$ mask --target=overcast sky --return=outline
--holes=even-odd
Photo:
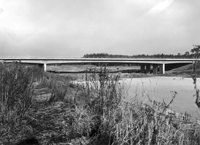
[[[200,0],[0,0],[0,56],[31,56],[80,57],[87,53],[99,53],[122,54],[128,55],[141,54],[153,54],[162,53],[171,54],[184,53],[193,48],[193,45],[200,45]]]

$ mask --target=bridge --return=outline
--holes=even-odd
[[[93,64],[98,65],[107,64],[108,66],[111,65],[117,65],[121,64],[126,65],[139,65],[142,73],[150,73],[152,72],[154,74],[165,74],[165,71],[168,70],[182,66],[187,64],[191,64],[195,62],[195,61],[199,61],[200,59],[186,59],[180,58],[173,59],[149,58],[0,58],[0,61],[3,63],[19,62],[23,64],[32,64],[41,66],[44,70],[45,71],[47,71],[47,65],[53,65],[60,64],[58,65],[71,64]]]

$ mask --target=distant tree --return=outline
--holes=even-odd
[[[184,55],[187,56],[191,55],[190,54],[189,51],[186,51]]]
[[[195,48],[191,49],[191,52],[194,58],[199,58],[200,56],[200,45],[194,45],[194,47]]]
[[[185,54],[183,53],[184,54],[179,53],[175,55],[173,54],[162,54],[164,53],[159,54],[155,54],[151,55],[145,54],[129,55],[117,55],[104,53],[100,53],[86,54],[82,57],[87,58],[179,58],[192,57],[189,52],[185,52]]]

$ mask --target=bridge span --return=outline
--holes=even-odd
[[[139,65],[142,73],[148,73],[152,72],[155,74],[165,74],[165,71],[188,64],[191,64],[195,62],[195,61],[199,61],[199,59],[182,59],[184,58],[178,59],[180,58],[173,59],[149,58],[0,58],[1,63],[20,62],[23,64],[34,64],[43,67],[44,71],[48,70],[47,69],[47,65],[53,65],[60,64],[58,65],[71,64],[94,64],[98,65],[105,64],[110,65],[115,64],[128,64],[126,65],[132,64]]]

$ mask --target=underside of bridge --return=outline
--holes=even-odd
[[[188,64],[190,63],[182,63],[166,64],[150,64],[144,63],[140,64],[134,63],[134,64],[118,63],[113,64],[105,63],[92,63],[98,66],[113,66],[117,65],[120,66],[118,65],[125,66],[125,65],[128,66],[126,65],[130,66],[139,65],[140,67],[141,73],[146,73],[146,74],[150,73],[157,74],[165,74],[165,71],[171,70],[175,68],[177,68]],[[44,71],[48,70],[47,69],[47,64],[45,63],[40,65],[42,68],[43,66]],[[87,64],[85,63],[79,63],[82,65]]]
[[[190,64],[191,63],[175,63],[173,64],[165,64],[165,70],[167,71],[177,68]]]
[[[184,66],[188,64],[191,64],[189,63],[178,63],[170,64],[166,64],[162,63],[164,64],[140,64],[141,72],[142,73],[146,73],[161,74],[165,74],[165,71],[168,71],[179,67]]]

